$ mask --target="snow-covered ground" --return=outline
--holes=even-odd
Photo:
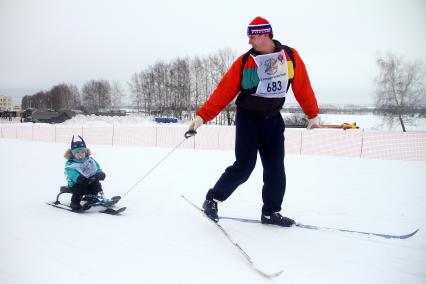
[[[181,198],[181,193],[201,206],[205,194],[235,157],[232,151],[176,150],[120,202],[129,208],[122,216],[112,216],[96,213],[76,214],[47,206],[44,202],[54,200],[60,186],[65,183],[63,173],[64,160],[63,155],[69,144],[53,144],[0,139],[0,187],[2,203],[0,209],[0,283],[8,284],[85,283],[215,283],[426,283],[426,194],[424,185],[426,169],[426,162],[411,162],[286,155],[287,185],[283,212],[301,223],[366,231],[401,234],[421,229],[414,237],[404,240],[390,240],[377,237],[329,231],[315,231],[297,228],[284,228],[222,220],[221,224],[249,255],[260,268],[268,272],[284,270],[283,274],[273,280],[266,279],[254,272],[245,260],[216,227]],[[170,149],[88,145],[108,176],[103,184],[105,193],[110,196],[124,193],[170,151]],[[235,192],[226,202],[219,204],[220,215],[259,218],[261,205],[262,167],[259,161],[250,179]],[[65,203],[69,195],[62,198]]]

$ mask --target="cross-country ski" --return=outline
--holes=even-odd
[[[262,276],[266,278],[273,278],[278,276],[282,274],[283,270],[277,272],[271,273],[266,272],[258,267],[258,266],[252,259],[246,251],[236,242],[222,226],[213,220],[212,220],[207,216],[204,213],[203,209],[199,207],[183,195],[180,196],[190,205],[205,216],[208,220],[218,228],[232,245],[238,250],[246,261],[247,261],[251,268]]]
[[[304,229],[316,230],[321,231],[322,230],[357,234],[374,236],[383,238],[388,239],[406,239],[411,237],[415,235],[419,230],[419,228],[409,233],[405,234],[395,235],[397,234],[390,234],[382,233],[368,232],[338,228],[329,227],[313,225],[309,225],[301,223],[297,223],[293,226]],[[254,223],[261,224],[260,220],[244,218],[224,216],[220,216],[218,220],[228,220],[241,222],[248,223]]]

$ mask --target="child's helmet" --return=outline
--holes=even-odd
[[[77,136],[79,137],[81,141],[74,141],[74,135],[73,135],[71,143],[71,150],[73,155],[75,155],[78,151],[82,151],[87,152],[87,148],[84,140],[81,136]]]

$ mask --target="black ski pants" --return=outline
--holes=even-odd
[[[93,195],[97,195],[101,190],[102,192],[102,187],[99,181],[95,180],[90,184],[76,184],[71,188],[73,192],[71,199],[71,201],[78,202],[80,202],[83,196],[88,194]]]
[[[233,193],[238,186],[247,181],[256,165],[257,153],[259,153],[263,167],[263,185],[262,194],[263,202],[262,213],[268,215],[272,213],[281,211],[281,207],[285,191],[286,183],[286,179],[284,165],[284,122],[280,112],[270,115],[263,115],[238,108],[236,116],[236,130],[235,153],[236,161],[226,169],[213,188],[207,192],[206,199],[211,200],[224,201]]]

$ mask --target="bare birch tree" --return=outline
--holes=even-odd
[[[112,82],[111,91],[111,106],[114,111],[115,111],[119,110],[122,105],[125,94],[124,90],[121,85],[120,82],[116,81],[114,81]]]
[[[72,110],[81,109],[81,94],[77,86],[72,84],[67,84],[68,89],[69,93],[67,95],[68,97],[67,102],[65,106],[65,110],[66,109]]]
[[[391,53],[386,54],[388,55],[378,57],[377,62],[379,69],[379,74],[375,80],[376,86],[376,93],[375,100],[376,108],[380,110],[385,122],[391,126],[397,120],[401,125],[402,131],[406,133],[406,123],[412,123],[416,116],[413,111],[417,106],[426,104],[426,95],[424,85],[424,64],[420,61],[408,62],[401,57]]]
[[[56,85],[49,90],[50,96],[50,100],[52,107],[52,109],[57,110],[68,110],[75,109],[80,106],[80,101],[78,89],[76,86],[63,83],[62,84]]]
[[[128,82],[129,90],[130,88],[131,98],[133,103],[136,107],[138,112],[141,112],[143,108],[143,93],[142,78],[141,74],[142,72],[139,73],[135,72],[132,76],[130,81]]]
[[[190,90],[189,61],[186,59],[177,58],[172,64],[171,69],[172,78],[172,83],[170,92],[173,94],[172,105],[170,106],[173,111],[173,115],[178,118],[181,119],[184,111],[188,111],[190,107]]]
[[[217,53],[214,54],[209,57],[210,61],[210,66],[212,70],[212,79],[215,85],[219,83],[221,79],[229,69],[234,61],[236,57],[235,52],[228,48],[224,49],[219,49]],[[234,124],[235,118],[235,104],[231,103],[226,106],[226,107],[215,120],[220,124],[225,124],[230,125]]]
[[[197,56],[190,62],[190,77],[192,88],[192,92],[191,97],[192,99],[191,104],[193,108],[194,109],[198,109],[200,103],[200,99],[202,92],[202,85],[201,81],[202,75],[202,70],[203,68],[201,59]]]
[[[93,112],[103,111],[107,109],[111,106],[111,87],[108,81],[104,80],[91,80],[84,84],[82,90],[83,96],[83,100],[85,104],[85,107],[88,111]]]

